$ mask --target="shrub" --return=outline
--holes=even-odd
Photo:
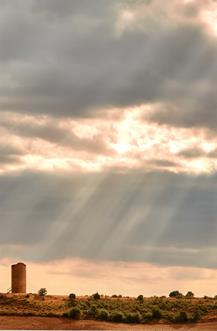
[[[174,318],[174,322],[183,323],[188,321],[188,317],[186,312],[184,311],[182,311],[178,313]]]
[[[138,301],[143,302],[144,300],[144,299],[143,295],[139,295],[137,298]]]
[[[118,296],[115,294],[110,297],[114,298],[117,298]]]
[[[73,307],[77,305],[76,300],[70,300],[68,303],[68,307]]]
[[[96,319],[104,321],[107,321],[109,316],[109,314],[107,310],[103,309],[100,309],[96,311]]]
[[[122,312],[118,311],[113,311],[110,316],[110,321],[115,322],[123,322],[124,320],[124,316]]]
[[[70,293],[69,295],[69,299],[70,301],[74,301],[76,299],[76,295],[74,293]]]
[[[177,290],[174,291],[170,292],[169,297],[172,297],[179,298],[183,296],[184,295]]]
[[[190,291],[188,291],[185,296],[187,298],[193,298],[194,297],[194,293]]]
[[[153,317],[152,314],[152,312],[148,312],[144,314],[143,317],[143,321],[146,322],[151,321]]]
[[[152,318],[155,319],[160,319],[162,316],[161,310],[158,308],[153,308],[152,311]]]
[[[69,317],[69,312],[63,312],[61,316],[64,317]]]
[[[197,322],[201,319],[201,315],[200,311],[195,311],[193,314],[192,318],[192,322]]]
[[[90,309],[87,311],[87,315],[90,317],[94,317],[95,318],[97,310],[96,306],[95,305],[91,305]]]
[[[81,315],[81,310],[77,307],[75,307],[71,309],[68,313],[68,317],[70,317],[72,319],[80,319]]]
[[[139,312],[135,312],[137,313],[128,313],[126,316],[126,322],[129,323],[140,323],[141,321],[141,316]]]
[[[92,296],[94,300],[99,300],[100,298],[100,296],[98,292],[92,295]]]
[[[212,299],[210,297],[205,295],[204,298],[205,300]]]
[[[38,291],[38,295],[41,297],[45,297],[47,295],[47,291],[46,288],[42,288]]]

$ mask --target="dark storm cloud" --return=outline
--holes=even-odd
[[[144,16],[131,23],[122,31],[117,32],[120,21],[120,8],[134,8],[136,4],[129,1],[106,1],[86,0],[74,1],[64,0],[24,1],[14,3],[1,1],[2,11],[0,17],[0,41],[1,45],[0,62],[3,83],[0,84],[0,109],[20,112],[45,113],[57,116],[92,116],[97,108],[112,107],[123,107],[145,103],[162,102],[162,109],[151,118],[155,121],[180,126],[204,126],[215,128],[217,124],[216,101],[217,67],[216,63],[217,49],[217,39],[206,32],[200,22],[195,20],[199,6],[189,4],[182,8],[181,16],[177,22],[171,19],[170,6],[161,18],[156,19],[157,13],[152,17],[144,11]],[[154,8],[154,1],[146,3],[147,9]],[[136,2],[138,8],[144,6],[144,2]],[[193,17],[194,21],[189,21],[189,17]]]
[[[11,176],[0,177],[0,222],[5,229],[0,234],[0,245],[29,245],[19,257],[40,260],[63,258],[75,256],[88,258],[137,261],[149,261],[167,265],[186,265],[216,267],[216,237],[217,233],[216,218],[216,211],[217,179],[216,174],[210,177],[204,176],[195,177],[165,173],[97,174],[60,176],[56,175],[28,173],[22,173]]]

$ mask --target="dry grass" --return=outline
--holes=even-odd
[[[129,322],[129,316],[137,314],[140,320],[134,323],[147,323],[154,322],[167,323],[176,322],[175,318],[182,312],[184,311],[188,318],[188,322],[193,322],[192,318],[196,311],[200,316],[199,320],[203,322],[217,320],[217,299],[211,298],[193,298],[189,299],[183,298],[176,299],[176,298],[157,297],[145,298],[143,302],[139,302],[134,298],[119,298],[101,297],[99,301],[87,296],[76,298],[70,306],[68,296],[53,296],[47,295],[44,299],[35,294],[22,295],[2,294],[0,296],[0,315],[15,316],[30,316],[53,317],[58,317],[67,316],[68,312],[74,308],[79,309],[81,314],[80,319],[99,319],[99,313],[103,310],[107,312],[107,316],[106,319],[100,318],[103,320],[113,321],[112,316],[114,317],[115,313],[122,313],[121,322]],[[161,316],[158,318],[154,317],[154,312],[156,309],[160,311]],[[147,320],[144,317],[153,314],[151,319]]]

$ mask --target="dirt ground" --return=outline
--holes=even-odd
[[[36,317],[29,317],[7,316],[0,316],[0,329],[3,330],[53,330],[120,330],[143,330],[158,331],[187,330],[198,331],[196,330],[212,331],[217,330],[217,322],[202,323],[198,324],[180,325],[155,325],[133,324],[135,325],[102,322],[82,320],[78,321],[73,321],[68,319],[62,318]]]

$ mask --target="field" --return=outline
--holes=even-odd
[[[132,329],[133,326],[142,330],[167,330],[176,328],[180,328],[180,324],[185,325],[185,330],[190,329],[198,329],[198,322],[202,322],[199,325],[212,325],[206,329],[215,330],[210,327],[217,324],[209,324],[217,321],[217,298],[188,298],[184,297],[172,298],[163,297],[139,298],[133,298],[117,296],[109,297],[100,296],[82,297],[51,296],[41,296],[34,294],[20,295],[4,294],[0,294],[0,327],[5,329],[4,324],[9,327],[14,320],[16,325],[11,325],[11,329],[19,327],[19,323],[26,329],[36,328],[58,329],[59,322],[59,329],[116,329],[116,327],[122,325],[121,329]],[[47,321],[48,325],[44,327],[40,325]],[[28,328],[27,320],[30,325]]]

